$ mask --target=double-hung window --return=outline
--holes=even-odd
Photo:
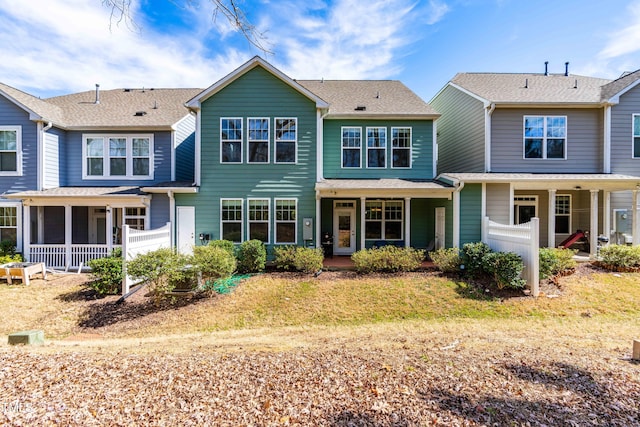
[[[275,118],[275,163],[296,163],[297,139],[297,118]]]
[[[411,127],[391,127],[392,139],[392,168],[411,168],[412,132]]]
[[[153,179],[153,137],[149,135],[83,135],[83,178],[88,179]]]
[[[221,156],[221,163],[242,163],[242,143],[243,133],[242,118],[221,118],[220,132]]]
[[[247,163],[269,163],[269,118],[249,118],[247,121],[247,142],[248,146]]]
[[[383,127],[369,127],[366,129],[367,135],[367,168],[386,168],[386,155],[387,133],[387,128]]]
[[[21,175],[21,126],[0,126],[0,175]]]
[[[633,131],[632,154],[633,158],[640,158],[640,114],[633,114]]]
[[[399,200],[372,200],[365,202],[365,238],[372,240],[401,240],[403,235],[403,201]]]
[[[18,227],[17,208],[12,206],[0,206],[0,241],[11,241],[15,246],[17,243],[17,229]]]
[[[242,225],[243,219],[243,199],[221,199],[221,238],[224,240],[228,240],[237,243],[242,242],[242,234],[243,229]]]
[[[571,234],[571,195],[556,195],[555,205],[555,233],[560,234]]]
[[[269,210],[269,199],[248,199],[248,239],[250,240],[255,239],[267,243],[269,242],[269,223],[270,219]]]
[[[566,151],[567,118],[564,116],[524,116],[524,159],[566,159]]]
[[[342,168],[361,168],[361,135],[362,129],[359,127],[342,127]]]
[[[296,244],[297,228],[297,203],[296,199],[275,199],[275,243],[280,244]]]

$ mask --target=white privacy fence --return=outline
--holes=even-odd
[[[123,271],[124,275],[122,286],[122,295],[128,293],[132,282],[131,278],[126,273],[126,262],[134,258],[138,255],[162,248],[171,248],[171,224],[169,221],[165,226],[151,230],[142,230],[132,229],[127,225],[123,225],[122,236]]]
[[[539,218],[532,218],[529,223],[514,225],[506,225],[494,222],[487,217],[483,218],[483,240],[493,251],[508,252],[513,252],[521,256],[524,262],[524,269],[523,276],[534,297],[537,297],[539,293]]]

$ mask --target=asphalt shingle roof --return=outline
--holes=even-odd
[[[0,93],[2,93],[29,110],[37,114],[45,119],[59,124],[63,122],[64,114],[61,108],[55,105],[34,96],[2,83],[0,83]]]
[[[640,70],[636,70],[636,71],[626,74],[615,80],[603,86],[602,91],[602,101],[607,100],[614,96],[627,87],[635,82],[640,79]]]

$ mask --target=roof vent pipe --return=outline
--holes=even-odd
[[[547,76],[548,76],[548,67],[549,61],[545,61],[545,70],[544,75]]]
[[[95,84],[96,89],[95,90],[95,104],[100,104],[100,95],[99,90],[100,86],[99,84]]]
[[[529,78],[525,79],[525,84],[524,88],[528,88],[528,79]]]
[[[568,76],[569,74],[569,62],[565,62],[565,76]]]

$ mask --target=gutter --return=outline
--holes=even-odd
[[[491,172],[491,122],[492,114],[497,106],[494,102],[489,104],[485,104],[485,167],[485,172]]]
[[[460,204],[460,193],[465,185],[464,181],[458,181],[456,184],[456,189],[453,194],[453,247],[460,247],[460,211],[461,213]]]

